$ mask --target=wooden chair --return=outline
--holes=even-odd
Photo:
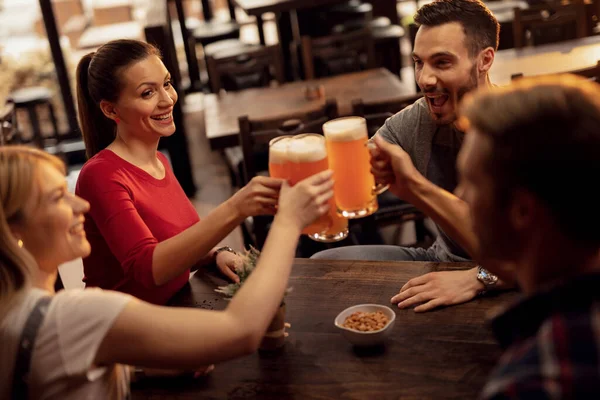
[[[52,101],[53,93],[48,89],[39,85],[39,87],[31,87],[19,89],[11,93],[9,101],[13,103],[16,111],[21,110],[27,113],[31,128],[32,138],[24,138],[21,131],[17,130],[18,141],[24,143],[29,142],[33,142],[35,146],[42,149],[49,144],[59,144],[61,140],[54,108]],[[41,109],[45,109],[49,117],[49,125],[52,129],[50,136],[45,136],[42,132],[42,126],[38,112]]]
[[[212,92],[218,93],[223,89],[227,91],[236,91],[253,87],[269,86],[270,82],[274,80],[281,84],[285,80],[283,68],[283,63],[279,45],[267,46],[256,46],[246,49],[238,49],[234,48],[229,51],[225,50],[214,55],[210,54],[206,56],[208,74]]]
[[[425,215],[419,210],[411,204],[405,202],[388,191],[378,196],[379,210],[368,218],[372,221],[365,221],[367,225],[377,229],[393,225],[398,225],[394,238],[394,243],[398,243],[401,230],[401,225],[405,222],[414,221],[417,244],[424,244],[427,236],[433,239],[436,235],[429,231],[424,224]],[[389,101],[373,103],[364,103],[361,99],[357,99],[352,102],[352,114],[366,118],[368,131],[371,138],[385,122],[389,118],[421,98],[424,94],[418,93],[413,95],[403,96],[397,98]]]
[[[239,116],[239,138],[243,155],[243,185],[246,184],[262,170],[266,169],[268,158],[268,144],[273,138],[284,135],[295,135],[305,133],[322,133],[322,124],[338,116],[337,104],[335,100],[327,100],[323,107],[307,113],[293,114],[265,120],[252,120],[247,116]],[[270,217],[260,216],[246,220],[242,227],[246,243],[261,249],[267,236]],[[267,155],[267,160],[263,160],[263,166],[257,166],[257,154]]]
[[[366,22],[359,20],[350,21],[344,24],[335,26],[333,33],[344,33],[366,28],[370,30],[373,42],[375,59],[374,63],[375,67],[384,67],[394,74],[399,76],[402,65],[402,59],[400,49],[400,40],[405,34],[405,30],[400,25],[392,24],[389,18],[385,16],[381,16]]]
[[[587,68],[569,71],[565,71],[564,73],[568,73],[580,76],[587,78],[592,81],[596,82],[600,82],[600,60],[598,60],[597,64],[591,67]],[[524,74],[520,73],[515,74],[511,75],[511,80],[516,80],[524,77]]]
[[[360,30],[318,38],[302,37],[302,51],[304,72],[306,79],[312,79],[326,76],[330,76],[373,68],[375,64],[375,60],[373,40],[370,29],[366,28]]]
[[[563,5],[557,4],[549,4],[533,6],[527,9],[514,8],[514,15],[513,32],[515,48],[521,48],[528,44],[537,45],[585,37],[588,32],[586,11],[584,3]]]
[[[181,32],[188,70],[189,79],[190,81],[189,86],[184,89],[189,92],[200,91],[204,88],[200,76],[200,68],[196,51],[196,43],[201,44],[206,54],[206,46],[220,41],[229,40],[234,41],[237,46],[243,46],[243,43],[239,41],[240,30],[239,26],[235,20],[228,22],[222,22],[213,21],[213,15],[209,0],[202,0],[202,5],[204,17],[204,21],[186,17],[184,5],[182,0],[167,0],[175,3],[176,14]],[[236,13],[232,10],[233,6],[229,1],[231,17],[234,18]],[[171,13],[171,7],[167,7],[167,12]]]
[[[298,10],[298,18],[300,31],[301,35],[316,38],[330,35],[335,32],[336,26],[343,25],[347,23],[356,23],[363,26],[373,19],[373,6],[369,3],[358,0],[350,0],[348,1],[338,1],[337,3],[318,6]]]
[[[17,135],[16,116],[14,104],[12,102],[8,102],[4,107],[0,109],[0,146],[3,145],[14,143],[18,136]]]

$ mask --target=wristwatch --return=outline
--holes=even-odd
[[[215,250],[215,251],[213,254],[214,259],[216,262],[216,259],[219,253],[226,251],[235,254],[237,254],[237,252],[232,248],[228,246],[224,246]]]
[[[477,273],[477,278],[484,286],[484,288],[478,292],[478,295],[483,295],[488,291],[494,289],[498,281],[498,277],[480,266],[478,266]]]

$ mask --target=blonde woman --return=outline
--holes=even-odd
[[[327,201],[332,195],[331,172],[323,172],[290,188],[283,183],[276,216],[257,268],[225,311],[169,308],[150,304],[123,293],[94,289],[62,291],[55,295],[53,288],[59,264],[88,255],[91,250],[82,225],[90,204],[66,190],[65,166],[55,157],[31,148],[10,146],[0,148],[0,353],[0,398],[123,399],[129,393],[129,370],[125,365],[172,370],[201,370],[202,366],[237,357],[255,351],[283,295],[289,276],[298,238],[302,228],[327,211]],[[255,309],[265,310],[257,316]]]

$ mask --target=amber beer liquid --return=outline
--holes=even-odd
[[[370,171],[370,154],[367,147],[368,137],[366,122],[364,118],[358,117],[347,117],[335,119],[324,124],[323,129],[326,139],[330,167],[334,173],[334,181],[335,199],[338,210],[342,215],[348,218],[359,218],[367,216],[378,210],[377,195],[382,192],[388,187],[376,187],[374,178]]]
[[[271,141],[269,149],[269,170],[272,177],[287,179],[291,186],[308,177],[328,169],[328,162],[324,138],[319,135],[306,134],[293,137],[281,137]],[[341,240],[347,237],[348,233],[347,219],[337,214],[334,200],[330,199],[330,210],[327,215],[321,217],[302,232],[314,240],[322,242],[332,242]]]

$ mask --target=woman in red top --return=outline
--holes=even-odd
[[[83,57],[77,68],[78,107],[81,127],[89,159],[81,171],[75,192],[92,204],[85,228],[92,247],[91,255],[83,260],[86,285],[121,291],[156,304],[163,304],[188,282],[190,269],[215,263],[222,272],[232,280],[238,280],[234,272],[240,257],[228,248],[214,249],[216,245],[248,216],[273,214],[282,181],[258,176],[201,221],[173,174],[165,157],[157,151],[159,139],[175,133],[172,111],[178,96],[171,84],[170,74],[162,62],[158,50],[145,42],[126,40],[108,42],[96,51]]]

